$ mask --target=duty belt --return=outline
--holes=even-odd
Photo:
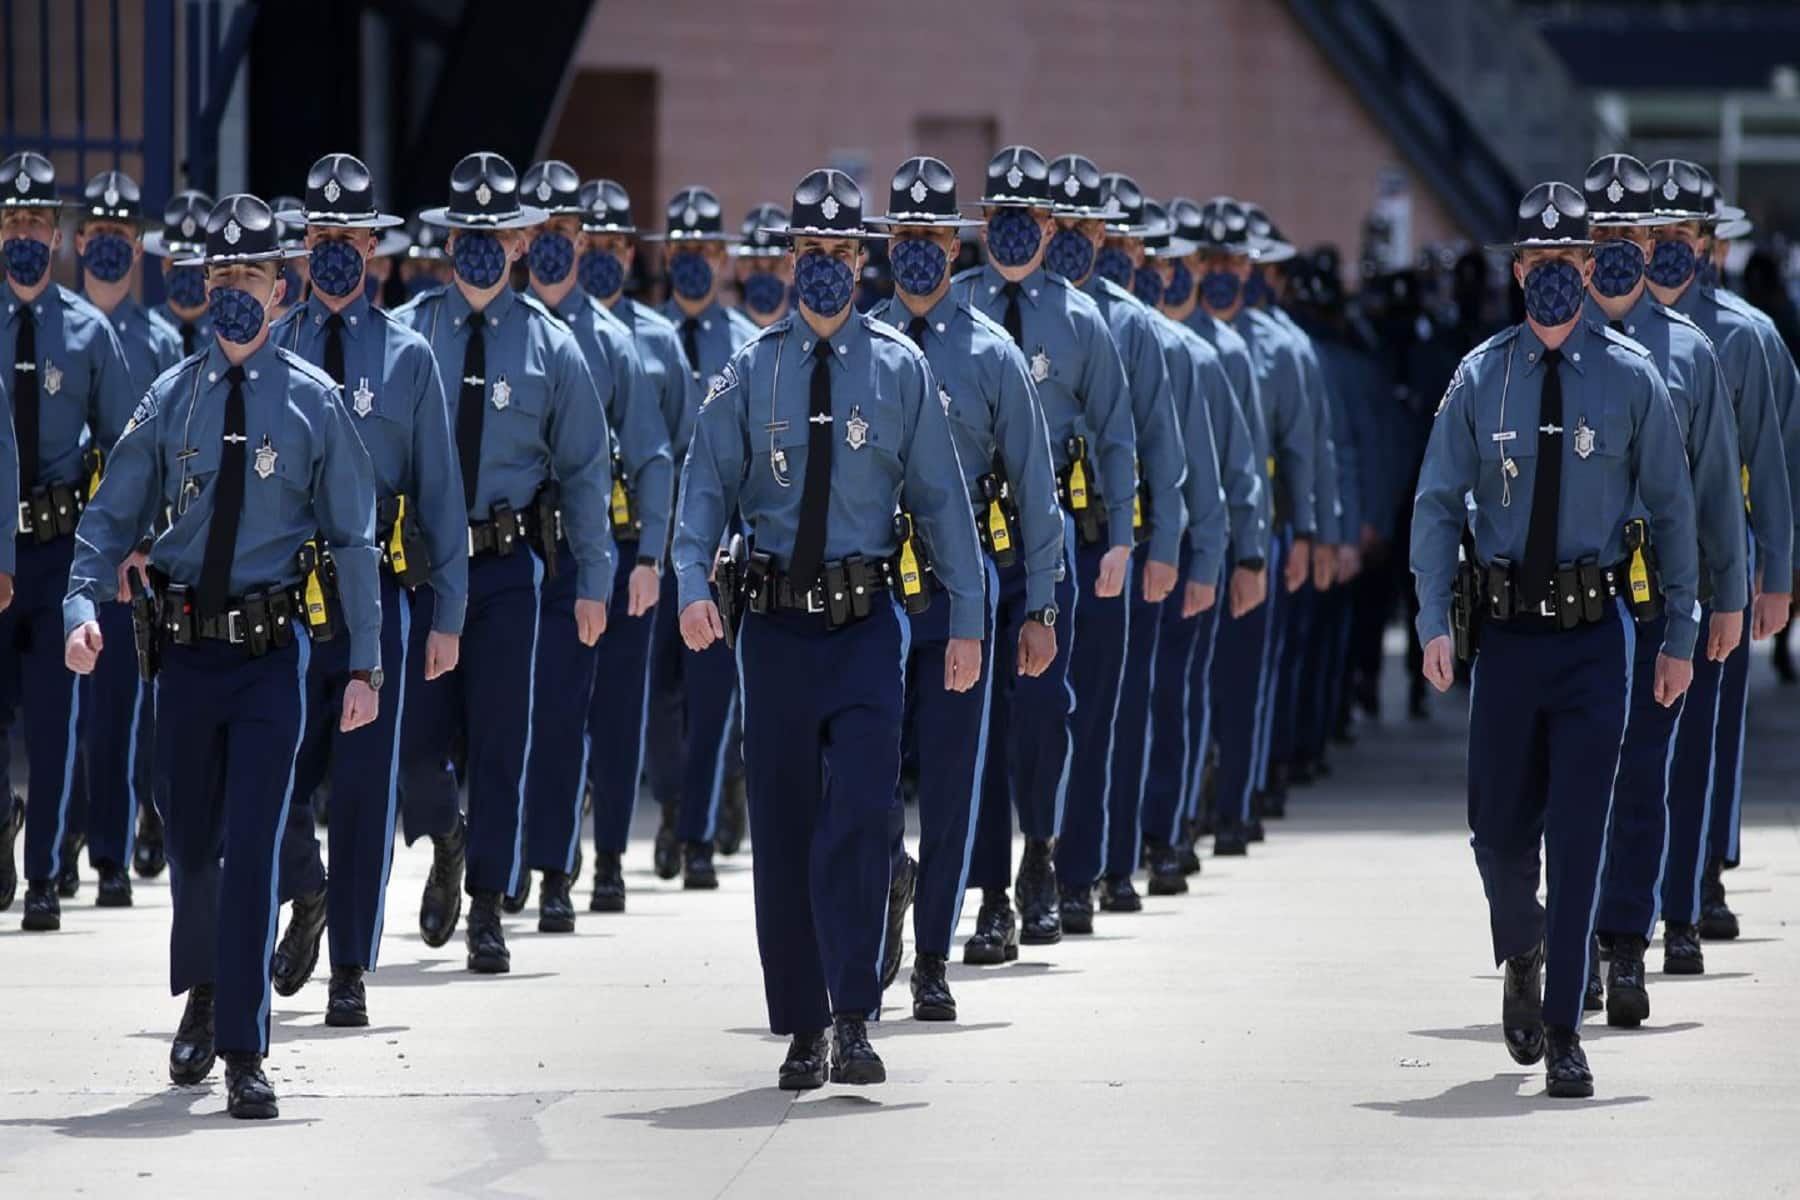
[[[1543,599],[1528,604],[1518,568],[1508,560],[1496,559],[1476,573],[1484,600],[1481,613],[1487,619],[1526,627],[1564,631],[1606,620],[1610,609],[1606,601],[1629,593],[1630,558],[1604,568],[1591,558],[1557,567],[1554,578],[1541,585]]]
[[[32,536],[38,543],[46,543],[74,533],[89,492],[84,484],[49,484],[34,489],[18,503],[18,534]]]
[[[195,590],[187,585],[164,583],[157,587],[161,637],[167,645],[191,645],[203,640],[245,646],[253,658],[290,644],[294,636],[294,622],[304,603],[299,585],[278,585],[227,600],[221,612],[201,614]]]

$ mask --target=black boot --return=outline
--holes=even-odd
[[[1601,1012],[1606,1006],[1605,992],[1600,967],[1601,959],[1597,937],[1591,943],[1588,961],[1588,971],[1583,1000],[1583,1012]]]
[[[435,948],[445,945],[454,933],[461,912],[467,840],[466,825],[459,814],[455,827],[447,835],[432,835],[433,861],[423,892],[420,913],[421,936],[427,945]]]
[[[111,863],[102,863],[98,869],[98,882],[96,906],[104,908],[127,908],[132,906],[133,898],[130,874],[124,868]]]
[[[85,845],[85,835],[73,834],[64,839],[60,853],[61,868],[56,880],[57,893],[62,898],[73,898],[79,893],[81,884],[79,865],[81,852]]]
[[[501,902],[502,911],[508,915],[517,915],[523,912],[532,891],[532,870],[528,868],[521,870],[518,890],[504,895]]]
[[[1716,858],[1708,858],[1704,870],[1701,897],[1701,916],[1697,928],[1703,940],[1734,940],[1740,935],[1739,919],[1727,905],[1725,889],[1722,880],[1722,861]]]
[[[1127,876],[1108,876],[1103,880],[1100,890],[1100,907],[1105,911],[1119,913],[1135,913],[1143,911],[1142,901],[1133,884],[1132,877]]]
[[[1005,890],[1001,889],[996,892],[986,892],[978,912],[976,930],[965,945],[963,962],[972,965],[998,965],[1018,959],[1019,937],[1015,913]]]
[[[317,964],[320,942],[327,918],[327,900],[325,888],[297,897],[293,901],[289,924],[274,954],[271,967],[273,987],[283,997],[294,995],[310,978]]]
[[[275,1119],[279,1114],[276,1095],[263,1070],[263,1055],[251,1053],[231,1052],[226,1054],[227,1112],[233,1119]]]
[[[596,857],[593,887],[589,908],[590,912],[625,912],[626,891],[621,872],[619,854],[611,851],[598,851]]]
[[[908,855],[903,855],[900,865],[891,872],[881,976],[881,985],[884,990],[893,983],[901,966],[906,915],[914,900],[917,883],[917,863]]]
[[[1211,831],[1204,819],[1183,819],[1181,836],[1174,847],[1180,869],[1184,876],[1192,876],[1202,873],[1202,862],[1196,845],[1202,837],[1210,835]]]
[[[170,1078],[175,1084],[184,1085],[199,1083],[209,1075],[215,1063],[214,1036],[214,989],[212,984],[198,984],[190,988],[181,1020],[171,1046],[169,1061]]]
[[[1062,925],[1058,902],[1058,890],[1053,859],[1053,846],[1050,840],[1027,838],[1025,844],[1016,882],[1020,914],[1020,941],[1025,944],[1054,944],[1062,939]]]
[[[1151,896],[1164,896],[1184,894],[1189,891],[1189,885],[1176,851],[1169,847],[1153,847],[1148,866],[1148,891]]]
[[[1058,908],[1063,932],[1073,935],[1089,935],[1093,933],[1095,909],[1093,884],[1074,886],[1066,884],[1058,884]]]
[[[24,825],[24,804],[16,795],[12,795],[5,817],[0,823],[0,912],[9,909],[16,895],[18,880],[17,866],[14,851],[15,842]]]
[[[1620,935],[1614,939],[1613,956],[1608,969],[1606,1008],[1608,1026],[1636,1028],[1648,1018],[1650,1010],[1644,959],[1645,939],[1635,935]]]
[[[328,986],[328,1003],[324,1022],[331,1027],[365,1027],[369,1024],[362,967],[353,965],[332,968]]]
[[[1666,975],[1700,975],[1705,973],[1703,953],[1698,931],[1694,925],[1674,922],[1664,922],[1664,955],[1663,970]]]
[[[540,910],[537,930],[542,933],[572,933],[575,929],[575,912],[571,897],[571,877],[563,872],[546,870],[543,875],[539,898]]]
[[[1502,1023],[1507,1048],[1513,1060],[1521,1065],[1532,1065],[1543,1059],[1545,1032],[1542,1017],[1542,983],[1544,952],[1541,944],[1526,953],[1505,960]]]
[[[778,1088],[785,1091],[800,1091],[817,1089],[824,1085],[828,1068],[829,1043],[825,1030],[812,1033],[797,1034],[792,1037],[786,1057],[779,1070]]]
[[[55,883],[48,880],[27,881],[22,928],[27,931],[49,932],[60,930],[60,906]]]
[[[682,873],[681,845],[676,831],[675,810],[673,806],[665,806],[662,811],[662,820],[655,837],[653,857],[654,872],[659,879],[672,880]]]
[[[719,882],[714,860],[714,845],[709,842],[690,842],[683,845],[683,889],[688,890],[714,890],[718,888]]]
[[[945,956],[921,952],[916,955],[911,977],[911,988],[915,1021],[954,1021],[956,1017],[956,1003],[947,983]]]
[[[1565,1027],[1555,1026],[1546,1028],[1548,1051],[1546,1067],[1546,1087],[1548,1096],[1560,1098],[1585,1098],[1594,1095],[1593,1078],[1577,1032]]]
[[[884,1083],[886,1079],[885,1066],[869,1041],[865,1019],[856,1016],[840,1015],[834,1018],[830,1079],[834,1083],[854,1085],[868,1085]]]
[[[1233,822],[1229,824],[1221,824],[1215,829],[1213,855],[1219,857],[1247,856],[1248,829],[1242,822]]]
[[[741,848],[747,821],[747,795],[745,777],[741,773],[725,779],[717,825],[715,843],[719,853],[726,856],[736,855]]]
[[[1289,777],[1289,766],[1284,763],[1270,763],[1268,770],[1268,784],[1258,816],[1270,819],[1281,819],[1285,817],[1285,805],[1288,797]]]
[[[140,877],[151,878],[159,876],[166,867],[163,825],[154,804],[144,804],[140,809],[133,853],[133,868]]]
[[[499,898],[497,892],[472,892],[466,929],[467,967],[472,972],[482,974],[503,974],[510,972],[510,954],[506,945],[500,919]]]

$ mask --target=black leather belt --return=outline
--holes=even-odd
[[[490,553],[500,556],[510,555],[527,541],[531,531],[530,513],[497,508],[493,520],[469,524],[468,544],[470,557]]]
[[[1486,619],[1523,628],[1550,631],[1565,631],[1605,621],[1612,611],[1607,601],[1625,594],[1628,588],[1629,559],[1605,568],[1590,560],[1558,567],[1555,577],[1540,588],[1543,599],[1527,604],[1518,567],[1502,559],[1489,563],[1477,575],[1481,579],[1484,602],[1483,615]]]
[[[819,581],[803,588],[775,567],[765,555],[752,555],[745,572],[744,607],[753,613],[798,612],[824,616],[833,628],[863,620],[873,612],[875,595],[892,588],[892,569],[888,560],[879,557],[853,556],[824,564]]]
[[[74,533],[87,499],[85,485],[50,484],[33,489],[18,505],[18,534],[32,536],[38,543],[46,543]]]
[[[254,658],[292,642],[295,619],[303,610],[303,597],[299,585],[282,585],[227,600],[224,610],[211,614],[200,614],[195,590],[185,585],[168,584],[159,588],[159,607],[163,640],[171,645],[191,645],[201,640],[218,641],[247,647]]]

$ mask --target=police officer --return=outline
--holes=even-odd
[[[656,873],[664,879],[681,873],[686,889],[717,888],[713,852],[730,753],[731,730],[740,724],[732,659],[722,645],[700,655],[682,654],[677,621],[658,622],[653,634],[647,752],[650,783],[664,815],[656,840]],[[663,241],[671,294],[661,313],[676,326],[689,368],[684,406],[671,433],[675,461],[684,460],[700,402],[733,353],[759,330],[757,325],[721,301],[732,240],[723,227],[721,206],[711,190],[692,186],[675,194],[667,204],[664,235],[645,239]],[[669,612],[677,612],[674,579],[665,581],[663,600]]]
[[[896,295],[868,315],[904,331],[930,362],[950,428],[986,557],[987,606],[982,675],[971,689],[953,692],[942,687],[951,640],[951,605],[939,601],[911,620],[905,676],[914,694],[908,713],[910,740],[918,748],[920,849],[917,866],[905,855],[903,806],[891,809],[894,863],[882,985],[889,983],[900,966],[905,903],[916,891],[915,958],[911,983],[916,1020],[954,1020],[956,1009],[945,969],[966,886],[971,829],[989,747],[992,670],[1019,677],[1015,688],[1035,687],[1057,655],[1055,624],[1017,620],[1007,643],[1009,663],[993,664],[993,615],[1002,593],[999,559],[1024,573],[1024,605],[1037,610],[1073,603],[1073,581],[1062,572],[1064,532],[1041,411],[1025,360],[1005,331],[952,292],[949,268],[963,229],[980,225],[959,215],[953,172],[938,158],[915,157],[901,164],[891,182],[888,212],[870,223],[887,229]]]
[[[335,719],[356,673],[352,646],[342,637],[343,605],[332,582],[337,549],[327,539],[308,548],[306,626],[313,639],[304,725],[295,767],[294,798],[283,835],[280,898],[293,901],[292,917],[271,965],[274,987],[283,997],[296,994],[316,966],[321,932],[329,923],[331,968],[326,1024],[358,1027],[368,1023],[363,974],[377,967],[398,800],[399,733],[412,677],[434,680],[456,666],[467,591],[467,546],[462,484],[436,362],[424,340],[407,325],[369,303],[363,281],[380,231],[399,225],[400,218],[378,211],[367,166],[349,154],[327,154],[312,165],[306,178],[305,221],[311,295],[272,327],[273,342],[331,376],[369,457],[375,482],[377,543],[380,548],[381,658],[394,672],[376,720],[352,733],[337,732]],[[329,781],[331,798],[329,878],[320,861],[309,796]],[[428,580],[436,600],[425,636],[414,640],[411,586]]]
[[[1668,973],[1702,974],[1704,962],[1698,931],[1705,870],[1711,826],[1718,821],[1732,828],[1741,794],[1741,734],[1747,697],[1748,640],[1770,637],[1785,624],[1790,604],[1793,508],[1771,371],[1754,320],[1720,300],[1720,293],[1698,285],[1694,273],[1714,211],[1705,193],[1706,176],[1686,160],[1665,159],[1649,165],[1650,185],[1657,215],[1672,219],[1651,229],[1653,249],[1645,270],[1650,297],[1692,320],[1712,342],[1732,400],[1750,537],[1748,635],[1715,674],[1708,662],[1697,665],[1695,693],[1686,707],[1695,724],[1683,720],[1671,769],[1669,864],[1663,875],[1664,969]],[[1714,598],[1715,610],[1736,597]],[[1712,729],[1705,729],[1708,712],[1714,713]]]
[[[162,215],[163,227],[144,235],[144,252],[162,260],[165,300],[151,309],[151,315],[165,323],[177,336],[183,357],[207,349],[212,335],[203,268],[178,264],[203,249],[205,223],[215,203],[210,195],[195,189],[176,192],[166,204]]]
[[[758,327],[765,327],[788,313],[793,283],[791,260],[786,250],[769,230],[785,227],[790,215],[777,204],[765,203],[750,209],[741,225],[740,240],[732,249],[737,285],[742,301],[740,311]]]
[[[458,671],[434,681],[412,678],[402,730],[401,775],[407,840],[430,835],[435,857],[421,902],[420,931],[429,946],[444,945],[456,927],[464,878],[471,901],[467,934],[469,970],[502,974],[511,968],[500,920],[500,897],[518,890],[523,869],[522,825],[527,763],[532,747],[536,653],[546,570],[556,570],[556,506],[575,561],[574,611],[578,641],[591,647],[604,631],[615,557],[607,523],[610,471],[606,419],[579,345],[566,326],[539,301],[510,288],[509,269],[526,251],[524,229],[543,223],[544,211],[521,203],[514,166],[497,153],[467,155],[451,171],[448,205],[423,212],[425,222],[449,229],[455,283],[420,295],[395,314],[425,336],[455,397],[452,420],[467,523],[469,601]],[[448,765],[451,743],[460,735],[467,749],[467,822],[459,811],[457,778]],[[421,589],[414,615],[415,631],[438,599]]]
[[[99,875],[97,905],[130,906],[131,886],[127,866],[135,863],[143,874],[159,873],[163,860],[160,827],[148,785],[152,749],[150,696],[129,655],[107,657],[85,686],[83,731],[88,799],[85,830],[91,860]],[[138,184],[120,171],[103,171],[88,181],[77,209],[75,247],[83,272],[82,296],[107,316],[125,354],[131,396],[142,396],[155,378],[181,358],[179,337],[149,315],[131,294],[134,272],[141,259],[144,220]],[[114,601],[99,606],[103,634],[121,645],[131,638],[130,609]],[[149,835],[140,858],[135,840],[142,810]]]
[[[980,685],[985,622],[980,553],[949,419],[925,357],[897,331],[851,309],[864,238],[861,191],[842,171],[818,170],[801,179],[789,211],[799,312],[777,322],[734,355],[700,411],[684,476],[675,547],[683,639],[696,652],[712,646],[727,632],[707,586],[717,547],[735,511],[753,531],[755,554],[745,563],[752,586],[736,649],[741,668],[759,943],[772,1032],[793,1038],[778,1079],[784,1091],[819,1087],[826,1080],[826,1027],[833,1026],[829,1075],[834,1083],[869,1084],[885,1081],[885,1066],[868,1041],[865,1021],[878,1011],[890,850],[889,815],[898,781],[908,618],[884,590],[885,564],[898,552],[896,507],[909,511],[923,535],[950,610],[942,686],[959,693]]]
[[[297,196],[275,196],[270,202],[277,219],[281,247],[289,256],[281,263],[281,275],[284,285],[282,297],[271,317],[271,323],[279,320],[286,312],[304,302],[309,284],[307,255],[305,241],[306,225],[303,202]]]
[[[1508,1052],[1524,1066],[1547,1056],[1547,1086],[1551,1096],[1590,1096],[1594,1086],[1578,1034],[1594,908],[1631,688],[1638,631],[1619,584],[1629,569],[1624,534],[1635,498],[1644,504],[1661,565],[1669,620],[1654,671],[1656,700],[1672,706],[1690,683],[1696,624],[1693,496],[1674,407],[1646,349],[1582,314],[1583,289],[1593,269],[1583,195],[1565,183],[1534,186],[1519,205],[1513,277],[1522,285],[1528,320],[1503,331],[1464,357],[1437,412],[1415,501],[1410,557],[1421,601],[1418,627],[1427,679],[1442,692],[1452,684],[1452,578],[1460,574],[1459,631],[1478,592],[1483,616],[1473,671],[1468,773],[1472,842],[1489,903],[1495,961],[1506,964],[1502,1020]],[[1548,857],[1548,921],[1537,900],[1540,840]],[[1473,534],[1473,557],[1459,572],[1458,548],[1467,531]]]
[[[989,262],[953,277],[955,295],[1006,329],[1024,354],[1043,409],[1064,506],[1071,516],[1065,553],[1078,598],[1074,648],[1090,636],[1105,653],[1077,707],[1072,682],[1065,689],[1057,661],[1031,689],[1001,687],[990,737],[1008,737],[1008,753],[990,758],[969,883],[985,891],[975,933],[965,951],[965,962],[998,962],[1016,956],[1016,943],[1055,944],[1063,935],[1055,854],[1067,794],[1088,807],[1093,825],[1104,824],[1105,762],[1084,761],[1073,715],[1092,713],[1102,733],[1110,732],[1122,672],[1127,610],[1121,597],[1130,575],[1136,489],[1136,440],[1124,371],[1106,319],[1092,299],[1042,264],[1054,229],[1047,162],[1031,147],[1013,146],[1001,150],[987,166],[983,236]],[[1017,928],[1006,889],[1011,880],[1009,791],[1026,839],[1018,874],[1021,917]],[[1003,595],[996,644],[1010,644],[1013,622],[1027,618],[1054,623],[1061,611],[1012,609]],[[1082,769],[1086,790],[1077,790],[1074,769]]]
[[[1651,245],[1651,227],[1671,220],[1657,215],[1649,172],[1641,161],[1621,153],[1596,159],[1584,176],[1584,193],[1596,246],[1586,302],[1587,315],[1646,347],[1668,390],[1682,429],[1695,500],[1700,594],[1712,608],[1702,660],[1694,663],[1695,688],[1709,675],[1714,695],[1720,665],[1741,640],[1743,610],[1749,601],[1745,527],[1736,439],[1727,386],[1710,344],[1694,324],[1648,297],[1644,273]],[[1659,880],[1666,868],[1671,741],[1688,718],[1681,702],[1664,708],[1654,698],[1655,655],[1666,630],[1667,616],[1653,613],[1660,600],[1646,594],[1632,682],[1628,725],[1620,759],[1596,929],[1611,958],[1606,986],[1600,984],[1597,955],[1592,955],[1585,1003],[1590,1010],[1605,1006],[1608,1024],[1634,1026],[1649,1016],[1643,952],[1657,922]],[[1699,844],[1692,819],[1680,840],[1689,847]],[[1695,715],[1695,724],[1712,730],[1713,713]],[[1692,887],[1696,863],[1688,862],[1685,877]],[[1683,815],[1699,816],[1690,804]],[[1646,516],[1640,505],[1632,516]]]
[[[580,202],[580,179],[569,164],[553,159],[533,165],[525,174],[523,189],[549,216],[533,233],[526,257],[531,294],[573,330],[607,419],[614,469],[608,508],[610,529],[620,562],[632,567],[616,572],[608,622],[615,635],[643,643],[660,594],[661,550],[667,543],[673,476],[667,429],[657,398],[646,389],[630,329],[577,285],[575,261],[585,211]],[[572,551],[560,540],[558,574],[544,587],[540,616],[533,749],[527,775],[526,866],[544,871],[538,928],[543,932],[573,932],[571,878],[579,869],[581,823],[586,786],[587,726],[596,677],[597,647],[581,645],[571,612],[576,580]],[[641,713],[642,693],[630,680],[607,675],[598,686],[636,693]],[[637,626],[620,635],[620,625]]]
[[[82,516],[63,609],[68,667],[89,674],[102,654],[127,655],[131,647],[106,643],[95,612],[121,588],[121,565],[160,512],[171,522],[149,551],[148,570],[159,601],[161,635],[139,652],[157,674],[157,775],[164,803],[174,905],[170,988],[189,997],[170,1055],[171,1079],[196,1084],[225,1056],[228,1112],[239,1119],[276,1117],[276,1097],[261,1069],[267,1046],[278,839],[292,796],[294,761],[304,721],[311,640],[300,618],[298,552],[321,531],[333,546],[354,671],[365,673],[346,685],[339,727],[347,733],[374,720],[379,710],[380,611],[373,483],[369,460],[329,377],[271,342],[266,313],[281,289],[275,217],[260,199],[239,193],[222,199],[207,219],[204,255],[215,343],[160,377],[138,406],[111,457],[102,487]]]
[[[651,642],[658,627],[679,621],[671,592],[673,573],[666,573],[661,595],[669,598],[643,617],[631,618],[615,599],[607,636],[596,648],[596,678],[608,684],[595,687],[588,715],[588,780],[594,799],[595,873],[589,909],[596,912],[623,912],[626,892],[620,868],[644,765]],[[613,180],[592,180],[582,185],[582,252],[576,265],[581,288],[629,329],[636,349],[642,396],[658,410],[671,441],[680,433],[687,411],[691,376],[675,327],[652,308],[623,294],[635,261],[637,235],[627,191]],[[673,846],[673,822],[664,826]],[[650,544],[639,534],[639,550]]]
[[[105,314],[49,277],[50,256],[61,241],[54,170],[46,157],[26,150],[0,161],[0,246],[6,262],[6,286],[0,290],[0,364],[7,364],[12,423],[17,445],[18,537],[15,603],[0,616],[0,677],[18,680],[32,795],[25,816],[24,874],[27,884],[23,925],[28,931],[59,929],[58,879],[74,867],[70,813],[82,810],[76,761],[80,697],[76,679],[57,658],[58,593],[63,590],[74,545],[72,535],[93,474],[89,448],[109,449],[129,418],[134,398],[124,351]],[[0,737],[12,721],[11,704],[0,706]],[[115,897],[123,862],[110,863]]]
[[[434,288],[451,284],[455,276],[445,247],[446,233],[441,227],[425,224],[416,212],[408,221],[405,232],[410,242],[400,259],[397,270],[406,299],[410,300]]]

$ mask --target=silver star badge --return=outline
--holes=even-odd
[[[103,201],[106,207],[111,208],[117,207],[119,203],[119,193],[116,187],[109,186],[103,193]]]
[[[1211,235],[1215,241],[1223,241],[1226,233],[1226,227],[1225,222],[1221,219],[1215,219],[1211,225]]]
[[[821,205],[821,212],[827,220],[834,220],[840,210],[840,206],[833,196],[827,194]]]
[[[359,418],[368,416],[372,410],[374,395],[369,386],[369,379],[365,376],[360,379],[358,389],[352,394],[353,404],[353,411]]]
[[[1555,206],[1551,205],[1545,208],[1540,217],[1545,228],[1553,230],[1557,225],[1561,217]]]
[[[1046,351],[1040,348],[1030,361],[1030,371],[1034,382],[1043,383],[1050,375],[1051,363]]]
[[[183,236],[190,239],[194,237],[196,232],[196,223],[193,217],[190,215],[183,218],[180,226]]]
[[[911,188],[909,193],[914,202],[922,204],[925,200],[928,194],[928,189],[921,179],[915,181]]]
[[[510,405],[510,385],[503,376],[493,386],[491,399],[496,410],[504,410]]]
[[[485,208],[490,202],[492,198],[492,191],[485,182],[478,185],[475,195],[478,205]]]
[[[540,182],[536,190],[536,195],[540,201],[547,201],[551,198],[552,192],[551,186],[546,179],[540,180]]]
[[[1078,179],[1074,174],[1070,174],[1065,181],[1063,186],[1066,195],[1071,198],[1075,197],[1078,193],[1080,189],[1080,184]]]
[[[229,219],[223,230],[224,240],[230,245],[236,245],[241,237],[241,227],[233,219]]]
[[[1669,200],[1673,200],[1679,195],[1679,186],[1672,176],[1664,184],[1662,190],[1664,197]]]
[[[1005,178],[1007,183],[1010,188],[1016,189],[1020,187],[1024,177],[1022,172],[1016,163],[1008,170]]]
[[[323,189],[323,193],[327,202],[334,203],[339,199],[342,190],[336,179],[328,179]]]
[[[1578,425],[1574,433],[1573,441],[1575,452],[1578,458],[1585,460],[1591,456],[1595,449],[1595,431],[1585,422],[1585,416],[1578,417]]]
[[[53,395],[59,393],[64,374],[59,367],[53,363],[46,363],[43,379],[43,386],[46,394]]]
[[[692,227],[697,226],[699,218],[699,214],[693,205],[688,205],[684,210],[682,214],[682,221],[685,226]]]
[[[1622,200],[1624,193],[1624,188],[1619,180],[1615,179],[1607,186],[1605,193],[1609,201],[1616,204]]]
[[[275,472],[278,455],[269,438],[266,434],[254,454],[253,468],[260,479],[267,480]]]
[[[31,187],[31,182],[27,172],[21,167],[15,178],[15,187],[22,194],[28,193]]]
[[[852,450],[860,450],[866,445],[869,429],[868,423],[862,418],[859,406],[853,406],[852,411],[846,423],[846,444]]]

